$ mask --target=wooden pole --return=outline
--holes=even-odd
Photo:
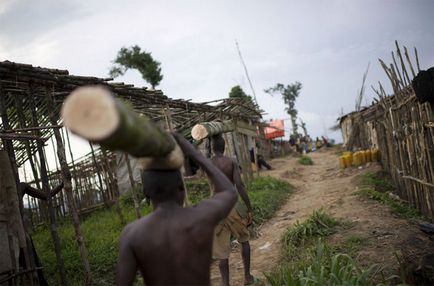
[[[60,240],[58,235],[56,222],[54,210],[51,196],[49,195],[50,191],[45,159],[43,152],[44,145],[41,141],[36,141],[40,162],[40,173],[42,184],[42,189],[47,195],[47,201],[49,216],[49,227],[54,246],[57,264],[57,268],[60,278],[60,284],[64,286],[68,284],[67,282],[65,270],[64,266],[64,262],[61,251],[61,247]],[[38,119],[36,111],[36,106],[34,94],[31,100],[31,110],[32,122],[33,126],[38,126]],[[38,136],[40,135],[40,131],[35,129],[34,133]]]
[[[127,167],[128,169],[128,173],[131,187],[131,191],[134,203],[135,210],[136,212],[136,216],[138,219],[141,218],[140,208],[140,204],[139,199],[137,195],[136,190],[135,183],[131,166],[129,158],[129,155],[126,153],[124,153],[125,158]]]
[[[115,178],[113,169],[110,163],[107,158],[106,150],[103,148],[101,149],[103,157],[108,169],[108,175],[110,179],[111,184],[115,194],[114,198],[115,202],[115,209],[118,214],[121,224],[121,225],[125,225],[126,223],[124,216],[123,216],[119,201],[119,191],[116,179]]]
[[[222,121],[204,122],[197,124],[192,128],[191,133],[193,139],[198,140],[202,140],[209,137],[223,133],[230,132],[234,130],[235,128],[234,124],[232,120],[225,120],[227,121]]]
[[[71,214],[77,242],[84,270],[85,280],[85,285],[92,285],[92,279],[89,261],[88,258],[88,253],[85,244],[85,239],[82,233],[77,208],[74,199],[72,189],[71,173],[67,164],[65,148],[58,128],[53,130],[57,145],[57,158],[59,161],[64,188],[67,198],[69,205],[70,214]],[[48,109],[51,110],[50,116],[50,120],[52,125],[56,125],[59,117],[54,114],[55,108],[54,103],[50,93],[48,91],[46,95]]]
[[[16,161],[15,153],[12,141],[8,140],[2,139],[3,145],[7,152],[9,157],[11,168],[12,166],[12,174],[15,181],[15,186],[19,200],[18,201],[21,217],[24,212],[24,208],[22,200],[23,196],[19,187],[19,182],[18,167]],[[33,261],[34,261],[29,241],[27,234],[26,226],[23,224],[24,238],[21,236],[19,240],[20,248],[22,248],[24,254],[26,267],[28,269],[32,269],[34,265]],[[4,129],[6,130],[10,130],[12,129],[9,122],[9,118],[7,112],[6,95],[3,91],[2,87],[0,85],[0,115]],[[31,285],[34,285],[35,275],[27,274]]]

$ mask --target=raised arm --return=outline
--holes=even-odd
[[[175,133],[173,135],[185,155],[190,158],[195,162],[205,171],[214,187],[214,196],[210,199],[202,202],[196,207],[198,208],[206,210],[212,220],[216,222],[226,217],[237,201],[237,197],[234,186],[230,181],[218,168],[213,165],[211,161],[203,156],[200,151],[196,150],[187,140],[180,135]]]

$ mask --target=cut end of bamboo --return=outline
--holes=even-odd
[[[208,131],[203,125],[199,124],[196,124],[192,129],[191,134],[194,140],[201,140],[208,137]]]
[[[116,110],[116,103],[109,90],[106,89],[100,86],[87,86],[78,88],[71,93],[66,99],[62,108],[61,113],[65,126],[68,127],[71,131],[88,140],[93,141],[101,141],[108,137],[115,131],[119,124],[120,120],[119,115]]]

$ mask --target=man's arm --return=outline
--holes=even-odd
[[[62,181],[60,184],[50,191],[51,198],[52,197],[53,197],[63,189],[64,185],[64,184]]]
[[[38,189],[31,187],[29,184],[25,183],[20,183],[20,186],[22,195],[26,194],[33,197],[43,200],[47,200],[47,194],[44,192]],[[50,196],[53,197],[63,189],[64,184],[63,182],[50,191]]]
[[[242,181],[241,178],[238,165],[236,162],[233,162],[233,181],[235,185],[240,196],[247,208],[248,214],[248,220],[247,224],[249,225],[252,223],[253,217],[253,213],[251,203]]]
[[[137,270],[137,264],[135,256],[133,252],[129,243],[130,238],[128,233],[130,228],[127,226],[124,230],[121,235],[120,244],[120,248],[117,267],[116,270],[116,285],[132,285],[135,279],[136,274]]]
[[[218,168],[213,165],[211,161],[203,156],[200,151],[196,150],[188,141],[178,134],[172,134],[178,143],[184,154],[186,156],[190,158],[194,161],[205,171],[214,187],[215,195],[211,198],[200,203],[196,208],[199,209],[203,209],[210,214],[210,219],[216,222],[226,217],[237,201],[237,197],[234,186],[229,180]]]

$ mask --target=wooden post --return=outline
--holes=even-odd
[[[22,200],[23,196],[19,187],[19,182],[18,167],[16,161],[15,153],[12,142],[11,140],[2,139],[4,147],[7,151],[12,169],[12,173],[15,183],[17,193],[19,200],[18,199],[20,214],[22,215],[24,211],[24,208]],[[25,234],[24,240],[20,238],[20,246],[22,249],[24,254],[26,267],[28,269],[32,269],[34,265],[33,261],[34,261],[28,237],[27,236],[27,231],[25,225],[23,225],[24,234]],[[7,112],[6,99],[6,95],[0,85],[0,115],[4,129],[9,130],[11,129]],[[32,286],[34,284],[35,276],[28,272],[27,276]]]
[[[121,208],[119,202],[119,191],[117,183],[114,176],[112,175],[114,174],[113,169],[107,158],[106,150],[103,148],[101,148],[103,158],[106,164],[108,169],[108,173],[110,180],[112,186],[115,194],[114,198],[115,202],[115,209],[118,214],[121,224],[121,225],[125,225],[126,223],[124,216],[123,216]]]
[[[49,227],[54,246],[55,254],[56,254],[57,268],[60,278],[60,284],[64,286],[67,285],[67,282],[64,265],[64,261],[61,252],[61,246],[57,230],[55,215],[53,207],[52,199],[50,195],[50,191],[48,177],[46,167],[45,158],[43,152],[44,144],[39,139],[36,143],[39,156],[40,160],[40,172],[42,184],[42,189],[47,195],[47,201],[49,216]],[[32,95],[31,104],[31,109],[32,123],[34,127],[38,126],[38,119],[36,111],[35,95]],[[36,136],[40,136],[40,131],[38,130],[32,131]]]
[[[131,166],[129,158],[129,155],[125,152],[124,151],[124,155],[126,159],[126,164],[128,169],[128,173],[131,186],[131,191],[134,203],[136,214],[137,219],[141,218],[140,208],[140,204],[139,199],[136,192],[135,183]]]
[[[68,166],[66,158],[66,154],[64,144],[61,137],[60,131],[56,128],[53,130],[57,145],[57,156],[60,165],[62,178],[64,184],[64,188],[67,198],[69,204],[70,214],[71,214],[75,232],[77,244],[78,244],[83,267],[84,268],[85,282],[86,285],[92,285],[92,280],[90,266],[88,258],[88,253],[85,244],[85,240],[82,234],[81,229],[80,222],[77,209],[75,203],[72,190],[71,173]],[[50,116],[50,120],[52,125],[56,125],[58,122],[58,116],[54,115],[55,109],[54,102],[49,92],[47,92],[46,97],[48,110],[51,110]]]
[[[81,183],[77,177],[77,173],[76,166],[74,160],[74,158],[70,141],[68,129],[66,128],[62,128],[62,133],[64,129],[66,134],[66,139],[70,156],[71,158],[71,162],[73,170],[73,171],[76,175],[76,176],[72,176],[74,180],[75,186],[76,190],[77,188],[77,192],[79,199],[79,201],[82,196],[82,190]]]

